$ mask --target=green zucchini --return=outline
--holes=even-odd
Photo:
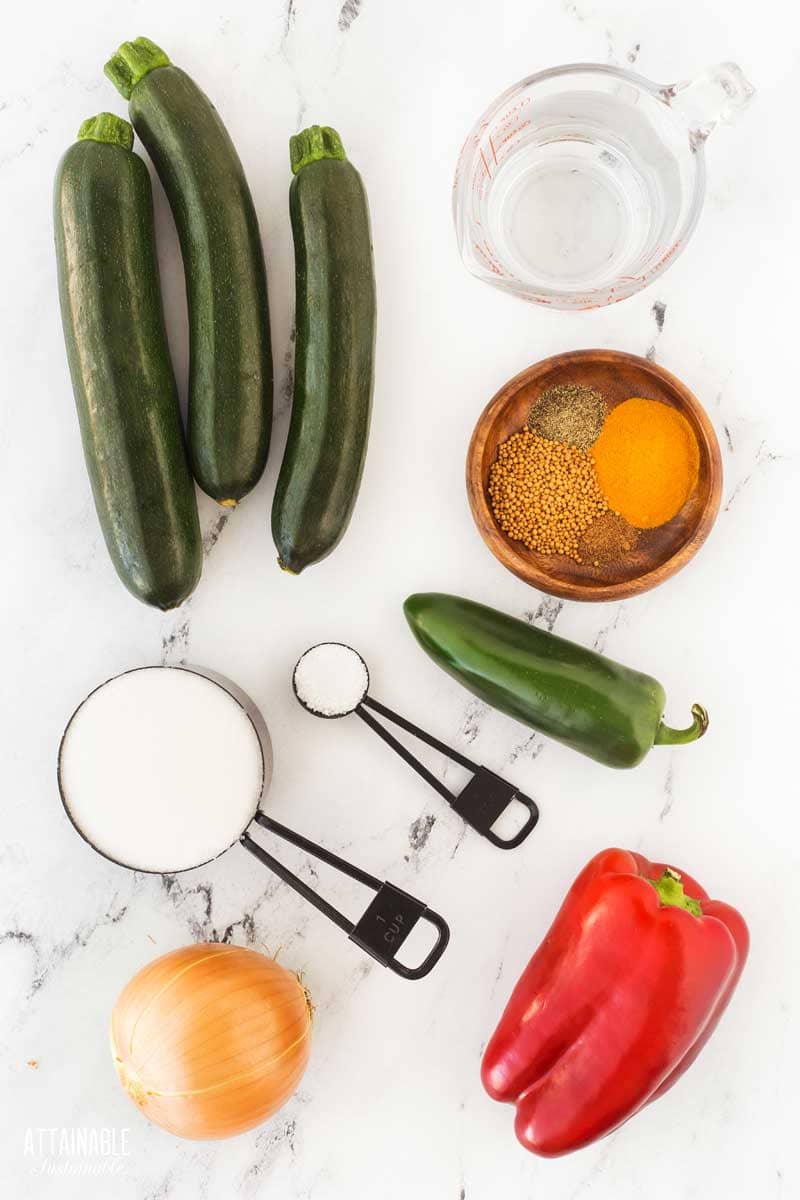
[[[190,336],[188,438],[192,469],[201,489],[221,504],[232,506],[248,493],[260,479],[267,460],[272,424],[272,363],[266,273],[256,212],[239,157],[216,109],[195,83],[147,38],[124,43],[106,65],[105,72],[129,103],[130,117],[155,166],[166,193],[178,231],[185,270]]]
[[[290,139],[293,179],[290,191],[290,213],[294,240],[296,280],[296,335],[294,394],[290,429],[272,508],[272,531],[281,567],[295,574],[329,554],[342,538],[350,520],[362,475],[369,429],[373,386],[376,315],[375,283],[367,199],[361,177],[347,160],[337,132],[315,126]]]
[[[86,462],[102,531],[112,560],[123,583],[138,599],[165,610],[175,607],[189,596],[199,580],[202,564],[202,545],[195,494],[186,455],[176,386],[164,326],[155,244],[151,185],[145,162],[132,152],[133,132],[128,122],[106,112],[85,122],[58,167],[55,185],[54,218],[60,302],[66,346]]]

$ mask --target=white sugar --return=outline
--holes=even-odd
[[[144,668],[114,678],[94,692],[77,711],[65,733],[58,774],[65,803],[75,825],[92,845],[117,862],[144,871],[171,872],[206,863],[238,839],[254,814],[263,788],[264,758],[259,738],[245,710],[224,687],[192,671],[165,668]]]
[[[304,653],[296,665],[294,673],[294,686],[297,695],[302,704],[316,714],[329,717],[342,716],[354,710],[366,694],[369,684],[369,676],[365,663],[354,649],[343,644],[330,642],[316,645]]]

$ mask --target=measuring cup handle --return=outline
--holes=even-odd
[[[361,917],[355,924],[262,847],[245,831],[239,842],[265,866],[347,934],[350,939],[383,965],[405,978],[412,980],[420,979],[429,973],[441,957],[449,942],[449,929],[444,919],[416,898],[387,882],[381,883],[379,879],[330,851],[325,849],[259,811],[255,816],[256,822],[272,833],[374,891],[375,895]],[[419,920],[425,920],[436,928],[438,935],[435,945],[419,966],[410,968],[397,961],[396,954]]]
[[[431,910],[427,909],[421,919],[428,922],[436,928],[439,936],[435,945],[420,965],[414,968],[409,968],[395,959],[387,964],[394,972],[402,977],[413,981],[425,977],[439,961],[448,945],[450,938],[450,932],[449,927],[443,918]]]
[[[384,882],[350,934],[350,939],[378,961],[403,978],[416,981],[427,975],[440,959],[448,944],[450,936],[449,927],[443,918],[417,899],[388,882]],[[417,967],[408,967],[397,960],[397,953],[417,923],[422,920],[434,926],[438,934],[436,942],[424,960]]]
[[[708,68],[693,80],[661,87],[661,98],[678,114],[685,118],[693,148],[703,143],[718,124],[732,120],[751,100],[755,91],[737,64],[726,62]]]

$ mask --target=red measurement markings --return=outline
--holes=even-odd
[[[518,101],[508,109],[499,119],[499,124],[507,123],[513,119],[515,114],[531,103],[531,96],[525,96]]]
[[[489,270],[494,274],[498,276],[505,276],[506,272],[501,267],[495,258],[491,249],[488,243],[484,241],[483,246],[477,242],[473,243],[473,248],[478,255],[485,263]]]
[[[501,138],[499,144],[500,148],[507,146],[509,142],[519,136],[524,130],[532,125],[531,119],[528,119],[519,123]]]
[[[453,184],[453,190],[456,190],[459,184],[466,157],[467,147],[473,139],[468,136],[462,145],[458,158]]]
[[[480,206],[491,179],[481,168],[476,159],[470,181],[470,191],[472,199],[472,212],[476,211],[475,206]]]
[[[494,130],[493,134],[489,135],[488,142],[494,166],[498,166],[512,149],[515,142],[525,129],[531,127],[532,122],[529,118],[513,123],[507,122]]]
[[[529,117],[513,126],[500,140],[500,144],[501,146],[520,133],[524,130],[532,125],[532,120]]]
[[[667,263],[678,250],[680,246],[680,242],[678,241],[672,245],[649,272],[650,275],[659,270],[663,265]]]

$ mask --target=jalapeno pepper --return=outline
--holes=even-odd
[[[620,769],[639,764],[653,745],[683,745],[702,737],[708,725],[707,711],[698,704],[692,706],[693,723],[686,729],[672,729],[662,721],[666,698],[663,687],[656,679],[621,665],[593,651],[478,603],[446,594],[422,593],[409,596],[404,605],[405,616],[418,642],[438,665],[485,703],[601,763]]]

